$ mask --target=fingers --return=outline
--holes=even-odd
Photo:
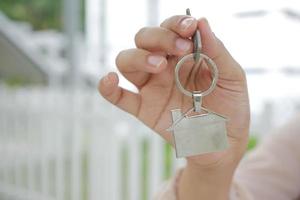
[[[117,56],[116,63],[121,73],[131,82],[139,88],[143,86],[149,79],[151,73],[156,74],[162,72],[167,66],[167,61],[165,57],[168,53],[170,55],[181,56],[192,52],[193,46],[192,41],[186,37],[191,37],[197,28],[200,30],[203,48],[202,52],[206,54],[214,60],[218,66],[219,70],[220,79],[239,80],[244,80],[245,78],[243,71],[237,62],[233,59],[220,40],[217,39],[213,33],[206,19],[195,20],[191,17],[187,16],[174,16],[164,21],[161,25],[161,27],[147,27],[142,29],[136,34],[135,41],[138,49],[132,49],[123,51]]]
[[[164,21],[161,25],[161,27],[147,27],[142,29],[137,33],[135,38],[137,49],[126,50],[119,53],[116,60],[116,64],[121,72],[127,79],[138,87],[142,87],[147,81],[151,73],[159,73],[167,67],[167,61],[165,57],[168,55],[173,55],[180,56],[192,52],[193,46],[192,42],[188,39],[197,28],[197,20],[188,16],[174,16]]]
[[[147,81],[149,77],[149,73],[158,73],[165,69],[167,66],[167,59],[163,56],[162,56],[157,53],[152,53],[148,51],[141,49],[130,49],[120,52],[116,59],[116,64],[120,72],[131,82],[138,87],[138,88],[143,86]]]
[[[161,24],[161,27],[148,27],[142,28],[136,35],[135,40],[137,48],[145,49],[151,51],[162,51],[169,55],[181,56],[192,51],[193,47],[192,42],[188,38],[192,36],[195,31],[197,27],[197,20],[189,16],[183,15],[179,16],[174,16],[167,19]]]
[[[98,89],[101,95],[107,100],[121,109],[135,116],[137,116],[140,103],[140,97],[139,95],[124,89],[118,86],[119,79],[116,73],[111,72],[106,76],[101,79],[98,86]]]
[[[173,16],[165,20],[160,26],[164,28],[168,29],[176,33],[182,37],[184,38],[188,38],[192,36],[197,28],[197,20],[194,18],[190,16],[184,15],[180,15],[176,16]]]
[[[192,52],[193,46],[192,42],[188,39],[183,38],[174,32],[168,29],[160,27],[145,27],[147,28],[142,28],[136,35],[135,40],[136,46],[141,49],[144,49],[150,51],[161,51],[169,55],[181,56],[190,52]]]
[[[167,64],[167,61],[165,57],[158,54],[152,53],[148,51],[141,49],[130,49],[122,51],[121,51],[118,55],[116,59],[116,64],[121,72],[130,72],[139,71],[153,73],[157,73],[165,68]]]
[[[203,53],[207,55],[214,60],[218,67],[220,79],[236,80],[240,80],[244,81],[245,77],[243,69],[240,66],[233,58],[227,50],[221,41],[215,36],[210,27],[208,21],[204,18],[203,18],[198,21],[198,28],[200,31],[203,49],[202,50]]]

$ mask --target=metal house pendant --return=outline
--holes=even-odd
[[[176,153],[176,157],[185,157],[203,154],[206,153],[222,151],[228,148],[226,125],[226,119],[222,116],[212,112],[195,116],[188,117],[183,114],[180,109],[176,109],[171,111],[174,125],[171,129],[173,131],[173,135]]]

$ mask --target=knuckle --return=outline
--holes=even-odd
[[[224,49],[226,48],[224,43],[220,40],[218,40],[219,46]]]
[[[188,16],[182,15],[178,15],[174,17],[174,23],[173,21],[174,26],[173,24],[174,28],[176,28],[177,29],[181,27],[181,23],[184,19],[188,18]]]
[[[219,47],[219,48],[227,51],[227,49],[225,45],[222,40],[221,41],[218,37],[214,36],[216,37],[217,44]]]
[[[170,51],[174,51],[175,47],[175,42],[176,40],[179,36],[173,31],[167,28],[163,27],[144,27],[139,30],[135,36],[135,43],[138,49],[139,48],[145,48],[145,47],[149,49],[160,49]]]
[[[166,19],[161,23],[161,27],[169,28],[170,29],[175,28],[179,26],[181,21],[187,16],[184,15],[176,15],[172,16]]]
[[[116,57],[115,62],[116,65],[119,69],[122,65],[122,58],[125,53],[125,50],[121,50],[123,51],[120,51]]]
[[[139,46],[140,42],[141,43],[143,36],[145,33],[149,28],[148,27],[144,27],[140,29],[136,34],[134,38],[134,40],[137,46]]]
[[[247,79],[246,75],[246,71],[238,64],[240,71],[241,77],[243,81],[248,81],[245,79]]]
[[[160,25],[160,27],[167,27],[168,24],[172,17],[169,17],[165,19]]]
[[[218,37],[217,39],[216,37],[217,45],[223,49],[226,49],[225,45],[222,41],[222,39],[221,41]]]

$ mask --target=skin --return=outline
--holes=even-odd
[[[172,133],[165,131],[172,123],[170,110],[180,108],[184,111],[192,107],[192,98],[184,95],[177,89],[174,79],[174,69],[178,60],[184,55],[192,52],[193,45],[190,39],[196,29],[200,30],[202,41],[202,52],[210,57],[217,64],[219,72],[219,80],[214,91],[203,99],[203,106],[209,109],[228,117],[227,128],[228,139],[230,147],[223,152],[211,153],[187,158],[187,164],[183,171],[178,184],[177,195],[179,200],[212,199],[210,200],[228,199],[229,190],[234,172],[245,151],[248,139],[249,125],[249,103],[245,73],[241,67],[232,57],[221,42],[214,34],[205,18],[197,20],[188,16],[181,15],[168,18],[158,27],[144,27],[135,36],[136,48],[121,51],[116,59],[116,64],[121,74],[138,88],[138,93],[134,93],[118,86],[118,74],[111,72],[101,79],[99,83],[99,91],[103,97],[116,106],[133,115],[164,138],[168,142],[172,144]],[[196,69],[189,67],[183,68],[180,72],[181,80],[188,90],[203,90],[210,85],[211,77],[210,72],[204,62],[202,68]]]

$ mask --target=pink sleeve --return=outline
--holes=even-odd
[[[288,124],[267,137],[258,148],[245,157],[238,168],[234,179],[251,193],[254,199],[290,200],[299,198],[300,192],[300,117],[293,120]]]
[[[243,200],[270,199],[274,200],[291,199],[295,199],[299,198],[300,192],[300,117],[293,120],[293,121],[277,131],[277,133],[270,134],[268,138],[261,144],[242,161],[237,170],[231,187],[230,200]],[[154,199],[155,200],[176,200],[176,191],[177,183],[180,178],[180,170],[174,178],[164,185]]]

